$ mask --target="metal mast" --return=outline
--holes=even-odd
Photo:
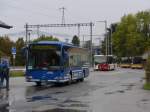
[[[62,9],[62,24],[65,24],[65,12],[66,8],[64,7],[60,8],[61,11]]]

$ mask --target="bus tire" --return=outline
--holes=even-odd
[[[84,78],[81,78],[80,81],[83,82],[84,80]]]
[[[36,82],[36,86],[41,86],[41,82]]]

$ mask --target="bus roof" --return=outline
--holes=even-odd
[[[31,45],[48,45],[48,44],[52,45],[56,45],[60,46],[58,45],[63,46],[69,48],[79,48],[87,50],[86,48],[82,48],[77,46],[75,46],[72,44],[64,42],[58,41],[38,41],[40,42],[35,42],[28,44]]]
[[[44,45],[45,44],[49,44],[62,45],[70,45],[74,46],[72,44],[64,43],[66,42],[54,41],[40,41],[38,42],[34,42],[29,45],[33,45],[38,44]]]

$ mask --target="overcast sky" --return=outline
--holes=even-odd
[[[65,15],[65,19],[66,23],[76,23],[81,22],[79,23],[86,22],[91,22],[89,21],[95,22],[96,26],[94,29],[94,34],[100,34],[104,33],[104,24],[102,23],[98,23],[95,21],[103,20],[107,20],[109,24],[114,22],[118,22],[123,15],[130,13],[135,13],[139,11],[150,9],[150,0],[0,0],[0,20],[10,25],[14,25],[14,28],[10,30],[2,29],[0,27],[0,35],[15,32],[19,32],[25,30],[24,27],[23,29],[25,23],[27,22],[30,24],[38,24],[57,23],[61,23],[61,18],[62,12],[58,9],[64,6],[66,8]],[[48,32],[50,32],[71,34],[76,34],[77,32],[78,31],[74,28],[68,29],[58,29],[46,28],[41,30]],[[88,34],[88,30],[87,29],[85,30],[81,29],[81,34]]]

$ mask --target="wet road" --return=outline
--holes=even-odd
[[[150,91],[146,91],[142,89],[143,79],[144,75],[144,71],[142,70],[119,69],[115,71],[105,72],[91,72],[90,76],[83,82],[77,83],[67,86],[52,86],[36,87],[34,83],[29,83],[25,82],[24,78],[12,78],[11,80],[10,91],[6,93],[5,89],[0,90],[0,112],[150,112]]]

